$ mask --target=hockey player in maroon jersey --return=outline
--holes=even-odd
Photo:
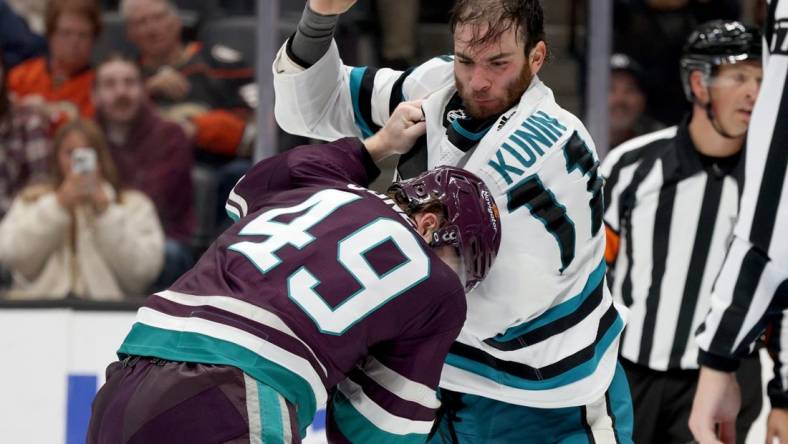
[[[364,141],[349,137],[325,145],[300,147],[259,163],[232,189],[226,209],[237,222],[220,236],[195,266],[166,291],[150,296],[118,353],[121,360],[108,366],[106,383],[94,400],[88,443],[149,443],[300,442],[317,409],[327,404],[329,442],[425,442],[439,404],[435,394],[443,362],[465,319],[465,294],[485,277],[499,248],[501,228],[497,209],[485,184],[471,173],[454,167],[439,167],[410,180],[393,183],[386,197],[365,188],[379,173],[374,161],[407,151],[425,130],[419,103],[405,102],[380,132]]]

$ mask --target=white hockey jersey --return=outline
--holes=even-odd
[[[598,159],[591,138],[579,120],[556,104],[551,90],[535,77],[518,105],[504,113],[467,153],[455,147],[447,135],[447,127],[453,125],[453,110],[446,108],[455,93],[452,56],[437,57],[409,71],[343,66],[335,43],[326,55],[307,70],[290,61],[283,46],[273,64],[277,121],[285,131],[322,140],[350,136],[367,137],[386,122],[398,102],[422,98],[427,124],[427,146],[424,168],[447,164],[464,167],[481,177],[492,191],[501,210],[503,237],[496,263],[485,281],[467,297],[467,321],[448,357],[441,378],[441,387],[525,406],[555,408],[583,405],[602,397],[612,379],[616,366],[619,337],[625,322],[625,308],[614,305],[605,282],[604,231],[602,224],[602,179],[597,176]],[[474,140],[474,133],[463,136]]]

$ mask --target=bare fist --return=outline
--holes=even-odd
[[[355,4],[357,0],[309,0],[308,4],[310,9],[315,12],[322,15],[337,15],[345,13],[348,10]]]
[[[394,111],[384,126],[374,135],[364,141],[365,145],[373,160],[378,161],[394,154],[404,154],[411,150],[416,141],[426,132],[426,124],[421,106],[422,100],[401,102]]]

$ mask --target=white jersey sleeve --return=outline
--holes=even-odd
[[[285,44],[279,51],[273,64],[275,96],[275,113],[278,124],[287,132],[316,139],[329,140],[352,136],[369,137],[385,124],[391,113],[400,102],[424,98],[432,91],[453,80],[451,67],[453,58],[447,56],[437,57],[407,71],[400,71],[387,68],[359,67],[346,66],[342,62],[334,41],[324,56],[308,69],[302,68],[288,57]]]

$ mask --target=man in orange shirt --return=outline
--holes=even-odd
[[[56,120],[80,114],[85,117],[93,117],[94,107],[91,100],[91,89],[95,73],[89,64],[94,42],[101,31],[100,12],[97,5],[93,2],[82,0],[65,0],[53,3],[47,12],[46,25],[49,48],[49,55],[32,59],[17,66],[9,72],[9,89],[27,104],[37,108],[46,110]]]

